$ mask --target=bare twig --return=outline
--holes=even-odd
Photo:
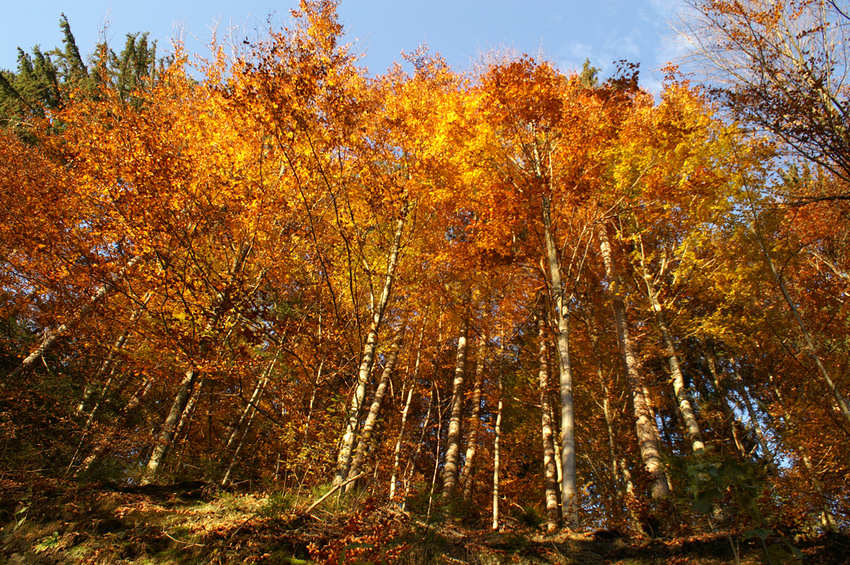
[[[367,473],[364,471],[355,476],[349,478],[331,488],[328,492],[313,503],[305,510],[298,513],[296,517],[301,517],[309,514],[332,494],[342,487],[358,479]]]

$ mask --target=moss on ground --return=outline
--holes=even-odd
[[[369,501],[358,509],[319,508],[308,516],[298,515],[295,509],[306,507],[309,500],[298,500],[275,492],[270,495],[230,493],[202,488],[188,492],[186,485],[130,489],[104,485],[83,486],[53,482],[40,489],[16,485],[3,500],[0,510],[5,521],[0,532],[0,562],[36,564],[69,563],[115,564],[255,563],[286,563],[301,564],[319,561],[429,563],[555,563],[641,565],[660,563],[691,563],[710,565],[734,562],[733,546],[745,565],[766,562],[764,547],[730,533],[671,540],[629,540],[615,533],[608,535],[564,533],[549,537],[530,527],[495,533],[471,529],[457,523],[429,524]],[[850,537],[834,535],[794,541],[806,563],[843,563],[850,551]],[[767,540],[772,562],[793,562],[796,558],[789,545],[779,538]]]

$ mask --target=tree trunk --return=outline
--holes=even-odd
[[[173,440],[180,419],[183,414],[193,389],[196,377],[195,370],[189,369],[180,384],[169,412],[164,422],[153,451],[149,459],[142,479],[141,484],[146,485],[151,483]]]
[[[358,374],[357,384],[353,393],[346,419],[345,429],[342,438],[337,460],[336,471],[333,482],[334,486],[341,484],[346,479],[351,462],[360,417],[360,413],[373,363],[378,340],[378,334],[382,323],[385,310],[390,297],[401,245],[401,238],[407,213],[407,207],[401,217],[397,220],[393,243],[389,254],[383,289],[378,303],[373,309],[371,323],[367,338],[364,344]]]
[[[811,481],[812,486],[817,494],[823,502],[822,510],[819,519],[821,526],[826,530],[832,532],[837,531],[838,526],[834,515],[828,503],[828,498],[825,493],[822,482],[818,478],[817,472],[809,456],[799,443],[795,449],[800,453],[801,459]],[[788,429],[793,431],[797,429],[795,420],[791,415],[784,402],[783,397],[771,374],[769,378],[773,390],[779,403],[782,408],[782,416]]]
[[[54,328],[48,328],[44,331],[41,342],[7,377],[7,381],[21,372],[29,368],[46,353],[59,337],[63,336],[78,322],[83,318],[100,302],[105,298],[137,263],[141,260],[141,256],[134,256],[116,274],[111,277],[110,281],[99,287],[86,303],[71,315],[65,322]]]
[[[548,196],[543,196],[541,205],[543,222],[545,258],[549,280],[550,302],[555,323],[555,333],[559,364],[559,377],[561,404],[561,450],[563,479],[562,484],[562,509],[565,521],[574,525],[576,517],[576,499],[577,492],[576,467],[575,430],[571,366],[569,354],[569,315],[565,296],[566,291],[561,278],[561,267],[553,232],[551,217],[551,204]]]
[[[422,320],[422,328],[419,332],[419,341],[416,345],[416,359],[413,363],[413,375],[410,379],[409,388],[407,392],[407,396],[404,401],[404,407],[401,412],[401,422],[398,429],[398,438],[393,449],[393,470],[390,479],[390,500],[395,499],[396,484],[398,481],[398,468],[401,457],[401,444],[404,437],[404,426],[407,422],[407,416],[410,412],[410,404],[413,399],[413,391],[416,390],[417,381],[419,378],[419,362],[422,357],[422,341],[425,337],[425,325],[428,320],[428,311],[426,310]]]
[[[181,416],[172,438],[172,446],[176,444],[184,434],[188,436],[191,421],[194,415],[195,408],[203,390],[207,384],[207,379],[202,379],[199,384],[194,390],[182,412]],[[185,443],[185,437],[182,443]]]
[[[194,390],[197,373],[196,367],[191,367],[185,374],[184,378],[181,382],[168,415],[163,425],[145,469],[141,484],[151,484],[170,447],[178,436],[187,425],[193,413],[195,404],[204,385],[204,380],[195,392]],[[242,271],[252,248],[249,242],[243,240],[229,270],[225,286],[217,294],[214,307],[200,334],[199,347],[199,356],[202,360],[209,350],[217,327],[222,317],[230,307],[235,281]]]
[[[225,451],[230,451],[234,444],[236,438],[243,429],[243,424],[252,417],[261,396],[268,382],[271,373],[278,359],[281,348],[278,348],[273,359],[268,364],[255,385],[252,394],[228,437],[225,447]]]
[[[232,472],[254,417],[256,413],[258,404],[268,382],[270,374],[279,357],[280,347],[274,357],[264,370],[257,382],[250,398],[229,436],[225,447],[225,451],[229,451],[235,446],[231,455],[228,467],[221,481],[221,486],[224,487],[229,481]]]
[[[351,479],[357,476],[371,446],[372,435],[387,387],[398,356],[401,339],[401,333],[394,340],[388,353],[384,367],[369,410],[362,427],[359,439],[347,479]],[[346,491],[355,484],[353,480],[345,486]]]
[[[84,410],[86,405],[93,395],[95,389],[94,382],[106,373],[107,377],[101,388],[101,390],[97,400],[89,412],[83,434],[84,438],[89,429],[97,412],[108,394],[111,386],[114,374],[114,366],[107,374],[107,370],[113,365],[115,354],[122,349],[129,331],[128,328],[117,338],[110,350],[106,358],[101,364],[93,379],[85,388],[84,394],[75,411],[79,416]]]
[[[458,473],[462,415],[464,402],[463,387],[465,372],[468,326],[469,326],[468,317],[464,319],[462,333],[458,339],[451,403],[451,409],[447,435],[445,461],[443,476],[443,497],[450,497],[454,492],[458,478]]]
[[[807,329],[800,313],[786,286],[783,278],[777,270],[773,262],[771,254],[761,234],[758,230],[755,210],[753,210],[754,223],[751,230],[757,240],[765,258],[769,270],[790,310],[803,338],[804,344],[804,349],[814,362],[818,372],[834,399],[839,410],[846,422],[850,424],[850,404],[835,384],[817,352],[813,339]]]
[[[115,370],[114,363],[116,355],[124,348],[131,329],[144,311],[153,293],[149,290],[142,299],[140,306],[134,310],[126,326],[109,349],[107,356],[100,365],[95,375],[85,389],[83,397],[75,410],[77,414],[81,414],[85,408],[86,403],[91,399],[95,389],[94,385],[103,375],[107,375],[107,379],[102,386],[100,395],[89,413],[85,429],[88,429],[99,407],[108,393]]]
[[[738,452],[742,458],[747,458],[748,455],[744,447],[740,436],[737,418],[730,407],[727,399],[728,395],[728,388],[721,382],[717,368],[715,355],[710,352],[704,353],[712,378],[716,392],[719,397],[719,401],[724,420],[728,425],[730,429],[732,439]]]
[[[324,364],[324,358],[320,362],[316,372],[316,377],[314,381],[308,408],[304,429],[302,433],[302,438],[306,441],[309,435],[310,427],[314,410],[315,402],[317,394],[321,381],[322,372]]]
[[[428,427],[435,400],[436,391],[436,387],[432,385],[432,389],[429,398],[428,407],[421,426],[421,430],[419,440],[413,453],[409,457],[403,473],[403,481],[405,492],[402,504],[402,511],[406,511],[407,498],[410,491],[410,482],[414,469],[416,460],[421,450]],[[438,429],[437,437],[438,443],[440,430]],[[435,455],[439,458],[439,452]]]
[[[558,491],[557,489],[558,494],[562,492],[563,477],[562,458],[562,454],[560,438],[560,431],[557,427],[558,421],[552,406],[553,404],[550,397],[548,404],[550,417],[549,418],[553,428],[553,442],[555,458],[554,459],[556,468]],[[559,494],[558,499],[559,512],[562,517],[562,502]]]
[[[237,438],[243,430],[246,422],[250,422],[256,405],[259,401],[268,380],[267,374],[263,374],[258,380],[247,403],[242,411],[238,420],[233,426],[225,445],[225,451],[230,451],[236,442]]]
[[[539,353],[538,360],[539,364],[538,379],[541,410],[541,429],[545,491],[545,502],[547,521],[547,533],[555,532],[560,521],[558,498],[557,470],[554,460],[554,452],[552,423],[550,419],[550,413],[548,389],[548,348],[544,317],[540,316],[538,320]]]
[[[472,398],[472,403],[466,453],[460,477],[460,483],[462,487],[464,500],[469,500],[472,494],[474,482],[474,467],[475,457],[478,445],[478,434],[480,426],[480,418],[485,349],[487,340],[482,336],[478,341],[478,347],[476,353],[476,364]]]
[[[430,519],[433,500],[437,479],[440,458],[441,444],[443,413],[440,400],[439,389],[435,383],[432,383],[433,389],[433,393],[436,398],[437,418],[436,443],[434,459],[434,465],[430,487],[426,519]]]
[[[88,414],[78,445],[66,470],[66,474],[70,472],[73,467],[85,441],[94,425],[94,419],[105,400],[111,386],[115,374],[114,358],[117,353],[122,350],[126,342],[131,325],[136,321],[143,311],[152,293],[148,292],[142,302],[141,306],[135,310],[131,316],[129,325],[119,336],[113,344],[106,359],[102,362],[92,382],[86,387],[86,391],[76,410],[77,414],[81,413],[94,390],[94,384],[102,375],[107,374],[106,380],[103,384],[98,398]]]
[[[107,436],[99,440],[97,444],[90,454],[83,460],[78,468],[73,475],[75,478],[89,470],[94,462],[104,453],[111,443],[111,441],[119,431],[120,427],[116,424]],[[122,424],[126,422],[126,417],[140,405],[142,400],[149,391],[152,384],[151,380],[145,379],[121,411],[119,417],[119,423]]]
[[[776,472],[776,465],[773,459],[773,454],[759,419],[758,413],[752,403],[749,393],[737,372],[733,369],[731,373],[735,385],[742,400],[746,412],[748,416],[748,425],[756,437],[758,445],[762,451],[762,457],[772,472]],[[735,360],[731,360],[733,364]]]
[[[642,380],[638,370],[637,360],[634,355],[632,341],[627,327],[625,303],[621,294],[622,285],[614,270],[611,249],[605,225],[601,224],[598,230],[600,249],[609,285],[608,291],[612,299],[618,340],[623,366],[627,376],[631,390],[636,424],[636,432],[642,461],[652,478],[651,494],[654,499],[662,499],[669,496],[670,490],[662,461],[657,426],[652,418],[648,400],[644,393]]]
[[[658,323],[665,345],[674,393],[677,401],[677,406],[683,421],[686,435],[691,443],[692,452],[699,454],[704,451],[705,445],[701,438],[701,431],[691,402],[690,395],[686,387],[678,356],[666,325],[660,318]]]
[[[618,467],[615,444],[615,438],[613,428],[613,419],[611,415],[609,395],[608,388],[602,380],[601,369],[598,373],[603,394],[603,399],[601,406],[606,425],[606,429],[608,442],[609,460],[612,481],[616,486],[617,490],[620,490],[620,474],[618,471]]]
[[[438,422],[436,437],[438,447],[435,454],[436,462],[439,462],[442,425],[442,416],[439,389],[433,379],[431,385],[427,411],[420,427],[421,431],[414,452],[408,457],[403,476],[405,492],[401,510],[406,511],[408,498],[410,492],[412,475],[415,471],[415,464],[425,442],[425,436],[429,429],[429,423],[434,406],[436,406]],[[439,374],[439,363],[443,341],[443,316],[438,314],[437,323],[437,346],[432,362],[434,375]],[[429,510],[431,503],[435,482],[433,478],[429,498]],[[435,463],[435,472],[437,466]]]
[[[638,535],[643,536],[647,535],[641,516],[633,482],[630,470],[624,457],[620,457],[619,462],[620,475],[622,476],[624,487],[624,492],[623,501],[629,516],[630,523],[633,529]]]
[[[640,244],[642,274],[645,284],[650,305],[654,313],[657,326],[661,335],[667,355],[671,378],[678,409],[684,424],[685,433],[691,444],[692,451],[698,454],[704,451],[705,446],[701,438],[701,432],[684,379],[677,351],[666,321],[664,311],[646,264],[642,240]]]
[[[84,388],[83,395],[75,410],[75,415],[80,416],[88,403],[94,395],[96,387],[93,380],[87,383]],[[103,367],[107,361],[110,361],[113,354],[113,350],[111,347],[110,350],[105,361],[101,363],[100,367]],[[106,395],[109,382],[106,382],[101,388],[102,394]],[[102,373],[99,367],[96,376],[100,376]]]
[[[499,512],[500,460],[500,449],[501,429],[503,402],[502,395],[503,387],[500,375],[498,381],[499,397],[497,405],[494,435],[493,468],[492,510],[492,530],[499,530]]]
[[[230,461],[220,484],[223,488],[226,486],[230,479],[232,471],[235,465],[254,417],[256,413],[256,409],[252,409],[244,425],[241,430],[241,433],[230,458]],[[259,396],[257,396],[253,401],[259,401]],[[262,393],[262,387],[259,392]]]
[[[396,493],[401,450],[403,439],[405,426],[408,416],[410,407],[415,389],[416,389],[420,365],[422,344],[424,337],[428,311],[426,310],[419,337],[414,364],[413,372],[402,411],[398,437],[393,452],[393,464],[389,488],[389,499],[393,500]]]
[[[415,386],[413,382],[407,394],[401,417],[401,421],[399,430],[399,434],[394,449],[394,454],[392,471],[389,488],[389,499],[393,501],[396,493],[401,450],[405,426],[409,412]]]

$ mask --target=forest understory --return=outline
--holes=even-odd
[[[3,522],[0,559],[9,564],[110,563],[384,563],[514,563],[619,564],[623,565],[674,564],[778,563],[845,564],[850,553],[850,537],[844,534],[770,535],[761,540],[740,531],[653,538],[631,538],[615,530],[548,534],[523,512],[512,513],[500,531],[494,532],[464,519],[442,517],[426,521],[424,517],[402,511],[396,506],[381,505],[363,493],[351,493],[340,499],[331,497],[305,515],[304,511],[314,501],[275,494],[223,491],[218,486],[195,482],[131,488],[99,483],[85,484],[31,478],[23,482],[3,480],[4,501],[0,513]]]

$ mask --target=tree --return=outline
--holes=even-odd
[[[61,103],[24,117],[28,134],[5,127],[0,135],[0,435],[5,477],[96,478],[145,483],[192,478],[243,489],[260,484],[298,497],[333,480],[358,518],[344,526],[352,531],[388,498],[414,516],[464,515],[463,527],[544,521],[549,534],[559,526],[627,528],[634,535],[751,529],[782,522],[797,528],[841,528],[850,513],[845,417],[850,319],[849,202],[836,198],[787,207],[783,194],[840,191],[844,181],[822,166],[781,161],[773,145],[719,116],[704,90],[679,79],[668,81],[658,101],[638,88],[635,65],[600,83],[588,62],[580,75],[564,76],[554,65],[524,57],[493,61],[474,75],[459,75],[435,54],[419,48],[382,76],[368,76],[343,38],[334,1],[303,1],[291,25],[229,57],[221,47],[194,70],[179,49],[172,63],[153,72],[147,55],[121,57],[102,50],[88,66],[72,47],[52,55]],[[147,37],[130,37],[125,52],[151,53]],[[723,510],[704,518],[706,500]],[[493,476],[493,490],[478,488]]]
[[[72,96],[92,96],[97,94],[97,88],[107,85],[119,93],[122,98],[129,98],[133,92],[154,82],[170,61],[171,57],[157,58],[155,41],[149,41],[147,33],[127,34],[124,49],[117,55],[104,40],[97,44],[90,63],[86,63],[77,45],[69,21],[63,13],[59,22],[63,36],[62,47],[45,52],[35,45],[31,54],[18,48],[18,71],[0,70],[0,124],[10,128],[32,141],[32,134],[28,130],[34,126],[33,118],[43,119],[54,114],[68,104]]]
[[[497,167],[493,193],[500,202],[490,210],[481,214],[482,218],[493,217],[492,234],[486,241],[499,240],[522,232],[523,222],[538,230],[540,245],[531,252],[545,263],[544,276],[549,292],[558,360],[561,399],[562,461],[563,474],[562,503],[564,515],[572,519],[577,504],[575,429],[573,398],[573,381],[569,349],[569,289],[562,270],[561,245],[555,233],[555,203],[567,208],[579,198],[587,184],[582,180],[587,171],[588,143],[597,130],[589,124],[592,113],[583,103],[583,90],[576,79],[569,80],[545,63],[538,64],[532,58],[492,65],[481,79],[481,103],[492,132],[489,144]]]
[[[822,199],[847,199],[850,180],[850,100],[846,80],[848,68],[847,13],[836,1],[816,0],[767,2],[760,0],[697,0],[690,3],[696,16],[689,24],[689,35],[698,48],[698,54],[719,73],[713,76],[720,86],[716,91],[720,99],[738,118],[760,130],[769,132],[800,156],[828,170],[843,181],[826,192],[807,190],[788,194],[791,201],[806,202]]]

